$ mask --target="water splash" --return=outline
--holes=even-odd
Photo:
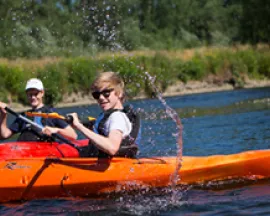
[[[163,212],[167,212],[171,209],[178,208],[188,203],[186,196],[187,189],[181,188],[176,187],[175,189],[170,188],[158,189],[153,189],[144,193],[142,191],[138,194],[135,195],[137,196],[126,194],[122,197],[116,198],[116,205],[118,210],[118,214],[133,215],[159,215],[163,213]],[[176,195],[176,199],[172,201],[171,196],[173,191]]]
[[[183,142],[182,133],[183,127],[181,121],[181,120],[175,110],[170,107],[166,102],[161,93],[155,85],[154,83],[155,79],[155,77],[153,77],[147,72],[145,72],[145,74],[150,82],[151,84],[151,86],[154,90],[158,99],[159,99],[164,106],[167,114],[169,115],[176,124],[177,128],[177,133],[173,135],[176,137],[177,141],[177,148],[176,167],[175,172],[173,173],[171,178],[172,184],[172,188],[175,188],[177,184],[178,181],[180,180],[179,171],[182,165],[182,158]],[[175,195],[173,195],[173,199],[175,199]]]

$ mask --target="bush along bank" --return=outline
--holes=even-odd
[[[270,79],[270,53],[269,49],[255,49],[251,48],[237,49],[208,49],[198,52],[194,51],[191,57],[187,59],[181,55],[182,51],[176,51],[152,52],[148,51],[135,53],[117,54],[105,54],[95,57],[82,57],[62,59],[51,61],[46,60],[44,64],[42,58],[38,67],[29,67],[34,60],[25,60],[19,65],[9,61],[0,61],[0,74],[1,78],[0,83],[0,100],[7,102],[14,102],[23,104],[27,103],[24,90],[25,82],[31,77],[37,77],[42,80],[46,89],[46,103],[51,104],[59,103],[63,100],[63,96],[73,93],[89,94],[90,86],[97,74],[103,71],[113,71],[118,72],[122,75],[127,87],[127,95],[131,98],[144,94],[149,97],[153,97],[153,91],[145,73],[148,72],[155,80],[156,85],[162,93],[171,85],[178,81],[186,82],[192,80],[206,81],[211,83],[220,84],[228,83],[237,88],[241,88],[245,83],[246,79]]]

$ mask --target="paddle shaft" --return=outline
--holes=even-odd
[[[41,131],[43,128],[41,125],[39,125],[33,121],[27,118],[22,115],[15,112],[11,109],[7,107],[4,109],[11,114],[24,121],[34,126]]]
[[[43,127],[40,125],[39,125],[33,121],[27,118],[22,115],[17,113],[11,109],[7,107],[6,106],[5,110],[16,117],[30,124],[35,127],[41,131],[42,131]],[[72,147],[77,148],[77,145],[74,144],[67,139],[62,136],[58,134],[52,134],[51,136],[54,138],[58,139],[62,141],[67,144],[71,145]]]

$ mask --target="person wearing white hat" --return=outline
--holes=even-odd
[[[36,123],[44,128],[42,132],[41,133],[31,126],[19,118],[15,119],[13,123],[8,127],[7,124],[7,113],[5,109],[8,105],[0,101],[0,138],[5,139],[10,138],[13,134],[20,133],[18,140],[21,141],[45,141],[48,137],[43,134],[44,133],[49,134],[45,132],[49,127],[54,133],[58,133],[63,136],[72,139],[77,139],[77,135],[74,129],[63,120],[59,119],[44,119],[40,117],[34,117],[32,120]],[[32,108],[26,112],[36,112],[49,113],[56,111],[52,108],[45,106],[43,102],[43,98],[45,93],[43,84],[41,80],[36,78],[33,78],[27,81],[25,89],[27,98],[31,107]]]

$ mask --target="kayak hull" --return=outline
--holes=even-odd
[[[110,161],[100,160],[93,158],[33,158],[11,159],[0,161],[0,173],[1,177],[0,188],[0,202],[4,202],[45,198],[72,197],[85,197],[98,196],[126,191],[133,191],[145,189],[170,186],[172,183],[172,177],[176,167],[176,157],[159,157],[157,158],[125,159],[126,158],[114,158]],[[197,184],[206,182],[241,178],[254,179],[270,178],[270,150],[258,150],[229,155],[217,155],[205,157],[183,157],[182,164],[176,184]]]

